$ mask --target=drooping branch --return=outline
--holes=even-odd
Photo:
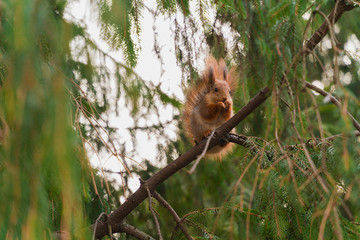
[[[353,9],[358,6],[350,1],[344,0],[338,0],[334,7],[330,13],[325,19],[323,23],[316,31],[309,40],[307,40],[305,45],[300,48],[298,52],[294,58],[292,62],[288,67],[288,69],[284,72],[284,76],[286,76],[289,70],[294,67],[294,65],[298,62],[300,57],[304,58],[309,55],[326,35],[329,31],[329,25],[336,23],[344,13]],[[309,26],[311,21],[309,21],[307,26],[305,27],[305,33]],[[284,78],[283,80],[280,82],[283,82]],[[319,11],[314,11],[317,12]]]
[[[324,90],[319,88],[312,84],[308,82],[305,82],[307,88],[309,88],[320,94],[325,97],[328,97],[332,103],[338,107],[341,111],[341,105],[339,101],[333,96],[329,93]],[[347,111],[345,112],[352,121],[354,127],[359,131],[360,131],[360,125],[358,121],[354,118],[352,114]]]
[[[162,233],[161,235],[160,225],[156,216],[155,210],[153,209],[152,204],[152,198],[150,190],[146,187],[147,195],[148,193],[149,205],[149,209],[151,212],[153,216],[155,222],[158,235],[159,239],[159,240],[163,240]]]
[[[189,150],[143,183],[138,190],[129,197],[121,206],[111,213],[103,224],[98,224],[94,230],[96,238],[101,238],[108,234],[108,226],[111,226],[112,233],[121,232],[122,220],[142,202],[148,197],[147,188],[152,191],[161,183],[197,158],[197,156],[201,154],[206,144],[206,138],[203,141]],[[229,120],[217,129],[213,138],[209,144],[209,149],[210,149],[219,143],[225,135],[229,132],[252,112],[269,97],[269,87],[265,87]]]
[[[325,141],[329,141],[327,142],[333,141],[338,137],[344,137],[347,135],[345,134],[336,134],[338,135],[331,136],[326,138]],[[356,131],[352,133],[354,136],[360,137],[360,131]]]
[[[306,148],[313,149],[320,144],[329,144],[333,141],[338,138],[348,137],[351,136],[355,136],[359,137],[360,135],[360,131],[353,131],[355,132],[344,134],[346,133],[335,134],[337,135],[330,136],[324,139],[317,138],[313,139],[313,138],[307,140],[305,144]],[[293,151],[303,148],[301,146],[301,144],[295,144],[293,145],[289,145],[283,146],[283,148],[284,150]]]
[[[342,0],[338,0],[334,8],[330,13],[323,23],[307,42],[305,46],[303,47],[302,51],[305,56],[312,52],[315,47],[325,36],[329,30],[329,24],[333,24],[337,22],[342,15],[342,14],[355,8],[357,6],[350,1]],[[306,81],[305,82],[305,86],[317,92],[325,97],[329,97],[331,102],[341,109],[341,104],[337,99],[327,92]],[[347,114],[352,121],[355,128],[360,132],[360,125],[358,121],[352,116],[352,114],[346,111]]]
[[[176,212],[171,206],[160,194],[155,191],[153,193],[153,197],[159,201],[169,212],[171,214],[177,225],[181,230],[185,236],[187,238],[185,239],[191,240],[193,239],[188,232],[186,227],[183,223],[181,218],[180,218]]]

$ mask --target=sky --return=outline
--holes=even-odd
[[[145,8],[141,20],[141,32],[138,40],[141,48],[138,54],[138,63],[134,70],[140,77],[146,81],[151,81],[156,85],[160,83],[161,90],[168,94],[172,94],[182,102],[184,101],[184,96],[181,85],[181,69],[177,66],[174,51],[174,42],[172,34],[172,19],[162,16],[157,16],[156,21],[147,8]],[[101,40],[100,35],[100,27],[96,21],[97,17],[95,13],[90,12],[91,6],[91,0],[75,0],[68,4],[64,16],[66,20],[77,22],[86,27],[87,32],[102,50],[108,53],[119,62],[123,62],[123,55],[118,51],[111,51],[105,41]],[[126,108],[124,99],[120,99],[119,105],[121,110],[117,116],[115,112],[110,114],[110,126],[118,129],[121,137],[117,142],[126,145],[126,149],[131,149],[134,147],[131,142],[129,133],[126,129],[132,126],[134,122],[130,115],[130,110]],[[158,164],[156,148],[157,142],[157,135],[148,136],[145,132],[138,131],[136,137],[138,144],[141,148],[133,159],[141,163],[145,159]],[[96,154],[89,153],[91,164],[95,167],[101,169],[107,169],[116,172],[125,171],[118,159],[110,154],[101,155],[98,159]],[[151,122],[141,121],[138,124],[150,125],[160,121],[165,122],[173,119],[174,110],[170,105],[159,109],[160,119],[155,115],[149,118]],[[154,45],[154,25],[163,58],[163,65],[158,59],[153,49]],[[129,188],[133,191],[139,187],[139,182],[136,176],[130,181]],[[166,130],[169,138],[176,139],[176,125],[172,128]],[[114,179],[121,184],[121,177],[117,174],[106,174],[109,179]],[[155,11],[156,1],[145,1],[148,8]],[[79,40],[74,39],[74,51],[76,51],[76,45]],[[110,68],[112,64],[110,62],[105,65]]]

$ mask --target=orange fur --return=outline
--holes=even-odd
[[[233,103],[231,94],[236,90],[237,84],[237,75],[234,68],[228,71],[224,60],[220,59],[218,63],[214,57],[211,56],[206,59],[206,69],[202,76],[196,84],[196,85],[190,88],[186,98],[182,120],[187,134],[190,139],[200,142],[210,134],[212,130],[216,129],[232,117],[233,113],[232,108]],[[209,150],[207,154],[210,157],[220,159],[232,149],[234,143],[228,143],[222,146],[216,146]]]

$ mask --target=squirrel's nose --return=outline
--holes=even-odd
[[[224,102],[228,99],[226,97],[223,97],[222,101]]]

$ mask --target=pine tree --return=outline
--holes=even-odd
[[[1,17],[0,134],[0,173],[2,197],[0,207],[0,239],[51,239],[56,236],[69,236],[75,239],[101,238],[109,234],[115,237],[145,239],[151,237],[172,239],[358,239],[360,234],[359,171],[359,106],[360,84],[358,3],[354,1],[272,1],[157,1],[154,19],[165,16],[173,23],[174,55],[181,70],[184,89],[195,81],[201,72],[198,64],[208,54],[225,59],[229,65],[236,66],[239,74],[239,87],[234,96],[234,108],[236,113],[257,94],[258,103],[236,127],[236,132],[242,135],[233,152],[220,162],[203,159],[192,175],[173,164],[180,162],[186,166],[202,151],[203,142],[194,148],[191,142],[186,138],[180,120],[182,104],[179,99],[162,91],[161,86],[143,79],[133,70],[138,63],[141,44],[138,38],[142,30],[140,20],[144,11],[151,11],[143,0],[109,1],[95,0],[89,5],[98,18],[101,38],[113,50],[122,52],[123,60],[119,61],[103,50],[91,37],[86,26],[66,18],[65,9],[72,1],[54,0],[31,1],[3,1],[0,6]],[[145,168],[131,162],[140,146],[135,145],[137,132],[144,132],[159,139],[158,159],[167,163],[169,167],[164,168],[146,161]],[[111,116],[118,111],[120,98],[125,102],[134,124],[126,130],[135,150],[129,151],[125,144],[115,141],[121,134],[111,126]],[[116,157],[123,165],[124,171],[119,173],[123,181],[119,189],[107,178],[104,170],[91,168],[88,159],[93,153],[105,162],[104,156]],[[172,106],[173,120],[144,126],[141,122],[149,122],[154,114],[159,118],[159,107]],[[130,173],[141,177],[142,185],[134,194],[126,187],[131,179]],[[154,52],[163,64],[166,55],[156,41],[160,37],[155,34]],[[178,127],[177,140],[167,138],[166,129]],[[315,86],[314,80],[324,83],[324,90]],[[234,142],[236,137],[224,134],[229,139]]]

